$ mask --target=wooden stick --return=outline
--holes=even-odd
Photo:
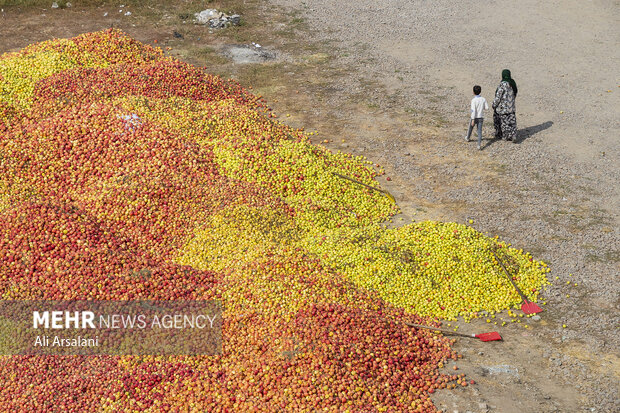
[[[361,182],[335,172],[332,172],[332,174],[339,177],[366,187],[372,190],[374,190],[385,194],[391,201],[395,203],[395,199],[394,198],[389,192],[383,189],[377,188]]]
[[[442,333],[456,335],[465,337],[476,338],[475,334],[470,334],[460,333],[452,331],[446,330],[441,329],[428,326],[421,325],[410,323],[404,323],[408,326],[412,327],[428,329],[430,330],[442,332]]]
[[[530,302],[527,298],[519,288],[516,284],[516,283],[512,278],[508,272],[502,261],[501,261],[497,255],[494,250],[490,250],[502,268],[509,280],[520,296],[524,302]]]

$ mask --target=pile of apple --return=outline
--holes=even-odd
[[[0,292],[2,299],[170,299],[222,300],[224,304],[223,353],[215,356],[81,357],[4,356],[0,358],[0,411],[274,411],[436,411],[428,395],[438,389],[466,385],[463,376],[441,374],[438,367],[449,358],[458,359],[447,338],[403,325],[409,321],[437,325],[432,318],[474,317],[479,310],[498,311],[514,306],[519,299],[490,257],[489,245],[499,243],[514,266],[516,282],[535,299],[546,280],[547,267],[526,253],[456,223],[422,222],[387,231],[379,225],[399,211],[386,197],[333,175],[334,171],[373,186],[378,173],[368,160],[310,144],[306,133],[277,122],[264,102],[235,82],[218,78],[132,39],[115,29],[45,42],[0,57]]]

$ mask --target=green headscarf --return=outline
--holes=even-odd
[[[505,81],[509,82],[509,83],[513,90],[516,98],[516,96],[518,91],[516,83],[511,77],[511,73],[509,69],[504,69],[502,72],[502,80]]]

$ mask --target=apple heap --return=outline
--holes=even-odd
[[[25,202],[2,215],[1,227],[6,228],[6,236],[0,240],[3,262],[9,263],[2,268],[4,299],[135,299],[223,299],[226,304],[223,355],[211,357],[110,357],[91,359],[87,357],[3,357],[0,366],[0,405],[8,409],[27,407],[34,411],[52,410],[60,406],[67,411],[147,409],[163,410],[189,406],[197,410],[228,408],[232,410],[251,410],[258,405],[270,411],[274,408],[333,408],[407,410],[413,407],[432,409],[427,393],[446,386],[456,378],[437,373],[437,366],[449,357],[456,358],[447,339],[405,327],[403,321],[429,322],[394,308],[369,292],[357,289],[337,278],[316,259],[310,259],[299,251],[266,254],[252,266],[222,274],[163,262],[140,249],[139,241],[118,236],[120,225],[100,220],[73,206]],[[354,337],[365,337],[353,350],[344,346]],[[62,384],[47,378],[62,369]],[[13,393],[30,395],[27,399],[11,397]],[[386,388],[385,377],[393,377]],[[56,399],[49,396],[55,387]]]
[[[518,271],[513,278],[523,291],[527,291],[530,298],[534,300],[539,296],[541,286],[548,285],[546,274],[549,270],[545,263],[535,261],[529,253],[509,247],[506,243],[485,236],[471,227],[453,222],[446,223],[431,221],[424,221],[392,229],[383,229],[378,225],[355,228],[349,227],[309,234],[304,245],[339,272],[345,274],[358,285],[377,291],[387,301],[421,315],[453,320],[460,316],[468,320],[477,316],[478,312],[485,311],[494,313],[511,307],[518,308],[521,298],[506,278],[490,251],[491,245],[497,245]],[[353,239],[356,243],[346,242]]]
[[[489,257],[488,244],[498,242],[517,269],[516,282],[534,298],[546,282],[547,267],[527,254],[460,224],[427,221],[386,231],[380,224],[399,211],[386,197],[333,175],[333,171],[373,186],[378,172],[368,160],[310,144],[307,133],[279,123],[264,102],[234,81],[221,79],[138,42],[117,30],[106,30],[73,38],[49,40],[0,57],[0,293],[3,299],[82,299],[115,300],[142,299],[221,299],[224,304],[223,352],[215,356],[32,357],[0,356],[0,411],[276,411],[436,411],[428,395],[436,390],[466,383],[463,375],[439,374],[441,363],[458,357],[445,336],[404,326],[405,321],[438,326],[432,318],[474,317],[479,310],[496,311],[512,307],[519,299]]]
[[[54,202],[50,199],[43,202],[25,202],[0,214],[0,226],[3,230],[0,236],[0,258],[4,264],[0,268],[0,287],[3,299],[45,299],[49,300],[90,299],[108,300],[115,299],[215,299],[219,295],[211,290],[217,281],[214,273],[163,261],[161,256],[152,254],[141,245],[139,239],[124,237],[119,229],[123,225],[110,221],[100,221],[88,212],[68,203]],[[190,290],[182,287],[185,283],[190,284],[194,287]]]

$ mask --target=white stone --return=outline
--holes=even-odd
[[[220,17],[220,13],[215,9],[207,9],[195,14],[195,17],[196,23],[203,24],[208,24],[209,20]]]

